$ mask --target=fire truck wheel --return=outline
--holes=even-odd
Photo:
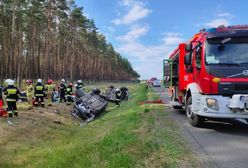
[[[171,107],[173,107],[173,109],[183,109],[182,106],[178,106],[176,105]],[[172,92],[172,96],[170,97],[171,99],[171,101],[175,101],[175,97],[174,92]]]
[[[192,126],[197,127],[201,127],[203,124],[205,119],[204,118],[204,117],[194,114],[194,112],[192,110],[192,97],[189,97],[187,101],[186,110],[186,114],[189,122]]]

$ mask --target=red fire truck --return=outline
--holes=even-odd
[[[169,57],[164,68],[167,80],[167,84],[165,80],[165,85],[169,85],[169,93],[171,100],[172,107],[176,109],[181,108],[185,109],[190,124],[197,127],[202,125],[206,120],[219,118],[224,119],[231,118],[244,119],[248,122],[248,25],[237,25],[235,26],[219,26],[218,28],[204,29],[198,33],[191,39],[185,43],[181,43]]]

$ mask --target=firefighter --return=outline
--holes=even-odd
[[[83,80],[78,80],[77,83],[77,89],[83,88],[83,86],[85,86],[83,82],[81,81]]]
[[[14,86],[14,81],[10,79],[9,79],[5,82],[9,85],[7,87],[3,89],[4,94],[6,95],[6,99],[7,105],[8,116],[11,117],[12,117],[14,113],[15,116],[18,116],[18,113],[16,103],[19,98],[19,95],[20,93],[17,87]]]
[[[46,89],[48,102],[48,106],[52,106],[53,98],[53,93],[55,90],[55,86],[53,84],[53,80],[49,79],[47,82]]]
[[[27,93],[28,103],[31,104],[32,104],[33,93],[33,89],[32,80],[28,79],[26,82],[27,86]]]
[[[45,91],[45,87],[42,83],[42,79],[38,79],[37,83],[34,88],[35,103],[35,107],[38,107],[40,101],[41,107],[45,107],[44,98],[46,94]]]
[[[66,89],[66,97],[67,105],[70,105],[70,102],[73,102],[72,96],[73,94],[73,83],[69,83],[69,84]]]
[[[60,103],[61,103],[63,99],[65,103],[66,101],[65,95],[66,93],[66,86],[65,81],[66,80],[62,79],[60,85],[59,85],[60,99]]]

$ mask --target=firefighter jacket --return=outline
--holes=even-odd
[[[8,86],[7,87],[3,89],[3,91],[6,96],[6,101],[9,102],[15,102],[19,99],[19,95],[20,93],[18,89],[16,89],[18,88],[12,85],[10,85]]]
[[[61,83],[59,87],[60,93],[65,94],[66,90],[66,85],[63,83]]]
[[[27,92],[28,94],[32,94],[33,92],[33,86],[34,85],[31,84],[27,85]]]
[[[45,86],[43,84],[37,83],[39,84],[35,85],[34,90],[34,96],[37,97],[44,97],[46,93],[45,92]]]
[[[80,89],[83,88],[84,85],[85,87],[84,83],[78,83],[76,87],[76,89]]]
[[[66,89],[66,95],[72,95],[73,94],[73,90],[72,86],[68,86]]]
[[[55,86],[52,84],[48,84],[47,83],[46,88],[47,93],[53,93],[51,92],[55,91]]]
[[[78,88],[83,88],[83,86],[86,86],[82,83],[80,83],[79,85],[78,83]]]

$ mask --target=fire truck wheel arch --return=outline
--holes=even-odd
[[[194,111],[194,112],[199,110],[200,99],[201,95],[201,90],[198,84],[196,83],[192,83],[187,86],[187,89],[186,102],[189,97],[189,93],[191,95],[192,99],[192,111]]]

